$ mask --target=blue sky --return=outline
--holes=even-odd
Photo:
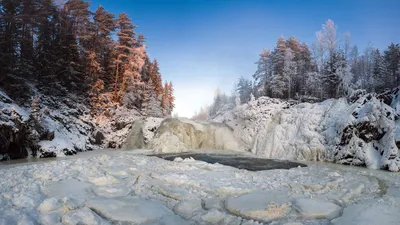
[[[128,13],[134,24],[138,26],[137,32],[143,33],[148,40],[147,44],[150,57],[158,59],[163,78],[172,81],[175,86],[176,104],[176,112],[181,116],[190,116],[201,106],[212,103],[214,90],[218,87],[225,92],[230,93],[234,83],[240,76],[249,77],[255,72],[258,55],[263,48],[273,48],[277,39],[282,33],[285,37],[294,36],[310,45],[315,39],[315,32],[321,29],[321,25],[328,19],[332,19],[338,26],[338,35],[350,31],[352,44],[357,44],[361,51],[369,42],[375,47],[383,49],[392,42],[400,43],[400,0],[253,0],[112,0],[91,0],[91,6],[94,11],[100,4],[107,10],[117,15],[122,12]]]

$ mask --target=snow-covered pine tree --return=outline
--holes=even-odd
[[[168,94],[169,96],[169,83],[166,81],[165,80],[163,91],[161,105],[163,109],[163,115],[166,116],[168,115],[169,111],[170,108]]]
[[[258,96],[259,95],[270,95],[270,87],[269,83],[271,82],[271,78],[273,70],[272,65],[273,67],[272,60],[271,51],[269,50],[263,49],[260,55],[258,62],[256,62],[257,66],[257,70],[253,75],[253,77],[255,81],[255,88]]]
[[[247,103],[249,100],[250,102],[250,96],[253,91],[252,83],[251,80],[245,79],[244,77],[240,77],[238,82],[236,90],[240,98],[242,104],[243,103]]]
[[[373,84],[374,90],[375,91],[379,93],[380,92],[384,91],[387,86],[388,88],[391,84],[389,83],[391,79],[390,80],[390,75],[388,72],[387,66],[385,62],[384,58],[379,49],[375,49],[375,52],[374,50],[372,55],[373,67],[373,76],[375,83]]]
[[[293,94],[292,89],[293,91],[293,81],[296,81],[296,77],[297,73],[296,63],[294,60],[294,56],[293,51],[291,48],[287,48],[285,52],[284,61],[283,73],[282,74],[284,80],[287,85],[287,96],[289,100],[293,95],[291,94]]]

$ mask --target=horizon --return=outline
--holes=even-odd
[[[147,39],[147,52],[152,59],[157,59],[164,80],[173,81],[176,99],[174,113],[184,117],[190,117],[203,106],[212,104],[214,96],[214,91],[218,88],[226,94],[230,94],[239,77],[250,78],[256,70],[255,64],[263,48],[272,49],[281,34],[286,38],[293,36],[310,46],[316,39],[315,34],[328,19],[332,19],[338,27],[338,38],[342,37],[344,33],[350,32],[352,45],[357,45],[361,54],[367,45],[384,50],[390,43],[400,41],[400,20],[396,19],[396,8],[400,8],[400,1],[322,1],[313,1],[301,2],[294,0],[284,2],[278,1],[196,1],[182,1],[178,0],[168,1],[157,0],[143,1],[132,1],[122,0],[116,5],[114,1],[106,0],[93,0],[90,7],[93,11],[100,5],[117,17],[119,13],[126,12],[137,27],[137,33],[142,33]]]

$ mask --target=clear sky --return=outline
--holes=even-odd
[[[315,39],[315,32],[321,29],[321,25],[328,19],[332,19],[338,26],[338,35],[350,31],[352,44],[357,44],[361,51],[369,42],[374,47],[383,49],[392,42],[400,43],[400,0],[241,0],[91,0],[93,10],[101,4],[105,9],[117,15],[122,12],[128,13],[134,24],[138,26],[137,32],[143,33],[148,40],[147,44],[150,57],[158,60],[163,78],[172,81],[175,86],[176,104],[175,112],[182,116],[190,117],[201,106],[212,103],[214,91],[218,86],[225,93],[230,93],[236,80],[241,76],[250,77],[256,71],[256,62],[259,54],[263,48],[272,49],[281,33],[284,37],[294,36],[310,45]]]

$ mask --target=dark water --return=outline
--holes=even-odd
[[[183,159],[192,157],[193,159],[213,164],[216,163],[241,169],[252,171],[270,170],[277,169],[288,169],[298,167],[306,167],[306,165],[300,163],[283,160],[269,159],[258,158],[234,155],[212,154],[196,153],[173,153],[171,154],[160,154],[152,155],[166,160],[173,161],[175,158],[180,157]]]

